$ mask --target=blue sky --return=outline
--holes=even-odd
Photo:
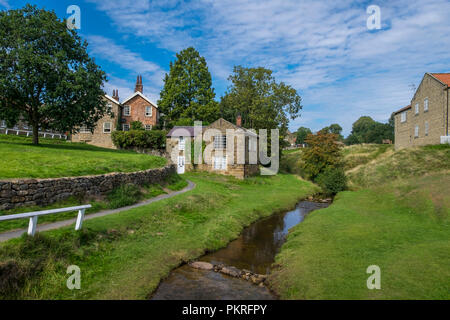
[[[39,6],[54,10],[60,18],[68,17],[66,10],[69,5],[78,5],[81,10],[81,26],[80,35],[88,41],[90,53],[107,73],[109,81],[104,87],[109,95],[117,87],[122,100],[132,93],[137,74],[143,74],[144,93],[156,102],[163,84],[162,79],[176,53],[189,46],[193,46],[206,58],[218,100],[229,84],[227,79],[235,65],[260,66],[272,69],[277,80],[283,81],[297,89],[303,100],[302,116],[290,122],[291,131],[302,125],[317,130],[332,123],[339,123],[344,129],[345,136],[350,132],[352,123],[363,115],[368,115],[379,121],[386,121],[392,112],[408,104],[413,96],[412,85],[418,86],[425,72],[450,72],[450,2],[446,0],[406,1],[387,1],[251,0],[236,1],[232,0],[163,1],[137,0],[132,1],[120,0],[57,0],[51,1],[31,1]],[[382,30],[368,30],[366,24],[367,17],[366,8],[373,3],[381,8]],[[0,0],[0,9],[22,7],[28,1]]]

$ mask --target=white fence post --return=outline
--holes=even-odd
[[[85,209],[82,209],[78,211],[78,214],[76,223],[75,230],[78,230],[77,231],[81,229],[83,220],[84,219]]]
[[[36,229],[37,222],[38,216],[32,216],[34,217],[30,217],[28,231],[28,235],[33,236],[34,236]]]

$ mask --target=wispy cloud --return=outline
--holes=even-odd
[[[0,0],[0,7],[6,7],[4,8],[9,9],[10,7],[10,6],[7,0]]]
[[[191,45],[195,46],[207,60],[217,85],[224,87],[234,65],[264,66],[274,70],[275,76],[298,89],[304,100],[304,117],[291,123],[291,130],[300,125],[310,126],[316,131],[323,124],[340,121],[348,134],[352,122],[362,115],[370,115],[379,120],[387,119],[392,111],[409,103],[412,93],[408,85],[413,82],[417,85],[424,72],[449,72],[450,54],[446,44],[450,42],[450,4],[447,0],[411,1],[377,1],[381,11],[383,29],[375,32],[366,29],[366,7],[361,1],[351,0],[338,1],[296,0],[243,0],[157,1],[141,0],[130,2],[123,0],[102,1],[98,0],[88,0],[95,3],[98,9],[106,13],[120,32],[132,34],[159,47],[175,52]]]
[[[128,71],[133,75],[142,74],[146,95],[154,101],[158,99],[159,92],[162,82],[164,71],[160,66],[143,58],[138,54],[123,46],[117,44],[112,40],[103,36],[91,35],[87,37],[89,51],[94,55],[115,64],[119,67]],[[108,74],[108,83],[104,85],[106,90],[109,94],[114,89],[119,89],[122,99],[133,93],[134,84],[123,79]]]

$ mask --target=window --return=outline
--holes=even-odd
[[[427,112],[428,110],[428,98],[425,98],[424,103],[424,112]]]
[[[130,129],[130,128],[129,124],[123,124],[123,131],[129,131]]]
[[[179,139],[179,150],[185,150],[185,140],[183,136],[180,136]]]
[[[1,120],[0,123],[0,127],[5,128],[6,128],[6,121],[5,120]]]
[[[109,122],[105,122],[103,125],[103,133],[111,133],[111,123]]]
[[[145,125],[145,130],[150,131],[148,130],[152,130],[152,125]]]
[[[110,102],[108,102],[106,106],[106,110],[107,114],[111,114],[112,112],[112,103]]]
[[[126,116],[130,116],[131,114],[131,109],[129,105],[125,105],[123,111],[123,115]]]
[[[407,114],[405,110],[404,112],[401,113],[401,122],[406,122],[407,118]]]
[[[218,135],[214,137],[214,149],[226,149],[226,136],[224,135]]]
[[[419,125],[416,125],[415,128],[415,138],[418,138],[419,136]]]
[[[222,156],[224,157],[214,157],[214,170],[226,170],[227,165],[226,156]]]
[[[428,136],[429,126],[428,121],[426,121],[425,124],[425,135]]]
[[[24,130],[29,130],[29,126],[26,124],[24,124],[23,127]]]
[[[415,105],[415,114],[418,115],[419,113],[419,105],[417,102]]]
[[[151,117],[152,115],[152,107],[150,106],[146,106],[145,112],[145,116],[147,117]]]
[[[86,126],[82,126],[80,129],[80,133],[85,133],[83,134],[90,133],[91,133],[91,130]]]

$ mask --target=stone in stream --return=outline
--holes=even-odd
[[[241,271],[234,267],[230,266],[228,267],[224,267],[219,271],[222,272],[224,274],[234,277],[240,277],[241,273]]]
[[[190,263],[190,265],[192,268],[204,270],[213,270],[214,266],[211,263],[199,261],[195,261],[195,262]]]

